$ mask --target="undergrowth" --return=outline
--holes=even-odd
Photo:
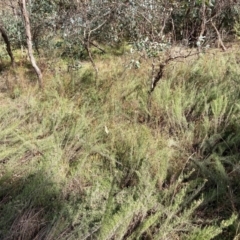
[[[44,91],[37,91],[33,83],[27,81],[27,74],[20,72],[15,73],[18,77],[17,94],[14,86],[1,96],[0,125],[0,239],[110,239],[232,239],[238,239],[239,222],[237,213],[240,209],[239,180],[239,145],[240,141],[239,120],[240,110],[239,89],[240,69],[235,54],[202,55],[197,59],[186,60],[172,63],[167,67],[163,78],[153,93],[149,96],[151,73],[151,65],[148,60],[142,61],[139,69],[130,67],[131,57],[126,54],[120,57],[99,57],[96,63],[100,69],[98,80],[94,78],[95,74],[88,63],[84,63],[82,68],[68,72],[64,62],[53,70],[46,67],[45,73],[47,77]]]

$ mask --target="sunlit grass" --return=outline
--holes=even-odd
[[[197,239],[196,236],[203,236],[211,239],[221,233],[221,229],[233,223],[235,216],[223,227],[219,228],[221,220],[229,218],[238,207],[237,181],[239,152],[239,81],[240,71],[234,53],[224,56],[220,53],[213,55],[203,55],[199,58],[172,63],[166,67],[164,76],[150,97],[149,92],[151,80],[151,60],[142,60],[139,69],[131,65],[131,59],[138,57],[127,52],[120,56],[98,56],[95,62],[100,71],[97,80],[90,63],[83,63],[82,69],[67,71],[67,61],[57,60],[51,67],[45,66],[45,90],[39,91],[32,75],[27,72],[25,62],[13,72],[8,73],[11,78],[15,73],[19,83],[16,87],[12,82],[12,88],[5,93],[1,93],[0,128],[0,238],[15,239],[19,237],[23,239],[127,239]],[[199,213],[200,206],[205,206],[210,201],[213,207],[203,209],[213,213],[213,215]],[[223,208],[222,215],[214,215],[219,206]],[[217,220],[211,225],[208,220]],[[29,219],[33,219],[36,224],[32,224]],[[227,192],[228,200],[223,197]]]

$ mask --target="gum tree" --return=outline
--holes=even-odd
[[[25,25],[25,30],[27,41],[27,45],[28,53],[32,66],[34,69],[37,75],[38,79],[39,87],[42,88],[43,88],[43,78],[42,73],[36,62],[35,58],[33,54],[32,43],[32,38],[30,25],[29,14],[26,7],[26,1],[24,0],[19,0],[19,5],[21,10]]]

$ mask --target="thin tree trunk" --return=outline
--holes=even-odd
[[[36,65],[36,61],[33,55],[32,43],[32,39],[30,25],[29,16],[28,12],[26,8],[26,1],[24,0],[20,0],[19,3],[22,13],[22,14],[24,18],[25,26],[25,30],[27,39],[28,53],[31,63],[37,75],[38,79],[39,87],[42,88],[43,88],[43,80],[42,73],[37,64]]]
[[[95,71],[95,76],[97,80],[98,77],[98,69],[93,59],[90,48],[89,43],[88,41],[85,45],[85,49],[86,49],[91,62],[93,67]]]
[[[203,39],[204,35],[203,37],[206,27],[206,5],[204,0],[202,3],[202,16],[201,31],[199,35],[197,45],[199,53],[201,52],[202,48],[202,43]]]
[[[219,43],[223,51],[226,51],[227,49],[224,44],[222,40],[221,35],[216,26],[213,22],[212,20],[211,23],[217,34],[218,38],[218,45]]]
[[[4,41],[6,45],[6,49],[8,53],[8,54],[11,59],[12,66],[14,66],[14,58],[12,53],[11,46],[8,36],[5,30],[1,24],[0,26],[0,31]]]

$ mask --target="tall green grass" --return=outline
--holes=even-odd
[[[44,91],[38,92],[31,87],[22,90],[16,98],[1,98],[0,123],[0,239],[7,239],[173,239],[229,239],[238,234],[238,227],[237,213],[239,209],[238,179],[239,163],[239,113],[240,109],[238,80],[240,72],[235,55],[219,55],[213,56],[203,56],[199,59],[168,65],[164,76],[149,99],[150,66],[148,61],[142,62],[140,70],[127,68],[131,56],[124,56],[98,59],[97,63],[100,70],[98,79],[94,79],[94,73],[88,65],[75,72],[60,72],[48,80]]]

